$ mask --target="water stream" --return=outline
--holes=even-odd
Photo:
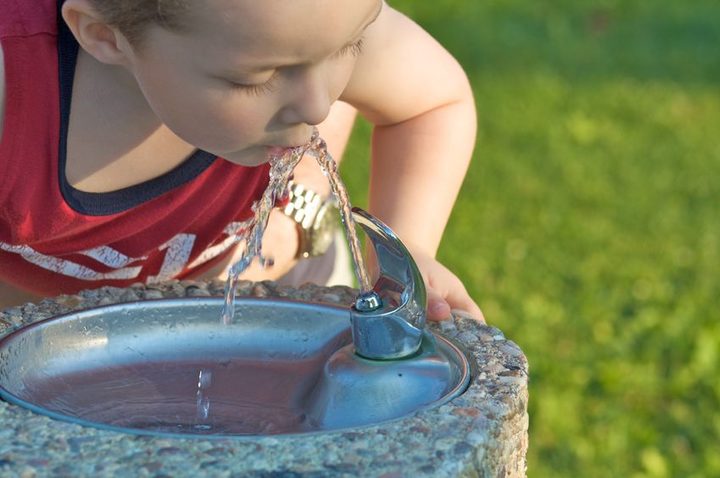
[[[245,249],[239,260],[230,268],[225,288],[225,299],[222,314],[223,323],[228,324],[233,321],[235,312],[234,301],[238,276],[249,267],[257,257],[263,267],[272,266],[272,259],[262,256],[262,237],[268,222],[269,215],[277,200],[284,192],[293,170],[306,153],[315,157],[322,171],[329,181],[333,193],[339,204],[341,216],[354,264],[354,268],[361,292],[369,292],[372,288],[364,263],[360,245],[351,211],[352,207],[345,187],[339,175],[337,164],[327,150],[326,144],[315,129],[310,141],[306,145],[286,150],[282,155],[270,157],[270,181],[260,200],[253,205],[254,218],[247,234],[240,237],[237,241],[245,241]]]
[[[371,291],[373,287],[368,276],[361,251],[361,249],[354,221],[352,217],[352,206],[350,202],[346,188],[339,175],[337,164],[329,153],[325,141],[318,137],[308,152],[315,157],[324,175],[328,178],[333,194],[337,200],[340,210],[342,220],[353,260],[355,273],[357,278],[361,293],[365,293]]]
[[[274,156],[270,158],[269,183],[260,200],[253,204],[254,217],[248,233],[238,238],[238,241],[245,241],[245,249],[239,260],[231,266],[226,283],[224,296],[225,298],[222,313],[222,322],[226,324],[232,323],[235,312],[234,303],[238,276],[250,266],[253,260],[257,257],[263,267],[272,265],[272,260],[264,257],[262,253],[262,238],[272,209],[275,205],[277,199],[284,191],[294,168],[307,151],[309,145],[289,150],[281,156]],[[317,133],[313,135],[313,140],[317,137]]]
[[[238,237],[238,242],[245,241],[245,249],[239,260],[230,267],[225,287],[224,303],[221,318],[222,322],[227,325],[233,322],[235,315],[235,298],[237,281],[240,274],[250,266],[256,257],[263,267],[272,266],[272,259],[262,255],[262,237],[267,226],[270,213],[279,197],[284,194],[293,170],[300,160],[307,154],[314,156],[323,173],[327,177],[334,195],[338,202],[341,216],[354,264],[355,273],[362,293],[372,290],[364,263],[347,192],[338,172],[337,164],[327,150],[327,146],[315,128],[311,139],[306,145],[286,150],[280,155],[270,157],[269,183],[260,200],[253,205],[254,218],[247,233]],[[196,429],[202,429],[209,420],[211,403],[208,389],[212,382],[212,369],[202,368],[199,372],[196,398],[197,412],[197,420]]]

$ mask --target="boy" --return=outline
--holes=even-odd
[[[433,258],[469,161],[476,131],[472,96],[466,77],[454,59],[414,23],[380,0],[41,0],[0,0],[0,44],[5,63],[0,75],[0,161],[0,299],[11,305],[28,298],[22,294],[50,295],[108,284],[118,286],[176,278],[222,276],[233,256],[229,243],[251,216],[250,206],[266,185],[268,154],[307,142],[316,124],[336,155],[341,152],[356,110],[374,124],[369,210],[398,233],[412,253],[428,284],[428,318],[438,320],[448,317],[450,308],[464,309],[481,321],[483,316],[458,279]],[[295,264],[298,246],[294,223],[278,211],[267,230],[264,250],[277,263],[272,269],[250,271],[244,279],[277,279]],[[295,181],[326,196],[328,187],[318,170],[306,161],[295,171]]]

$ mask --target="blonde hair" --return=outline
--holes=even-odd
[[[143,35],[149,25],[158,25],[169,30],[178,31],[186,27],[182,20],[182,13],[188,9],[188,0],[92,0],[99,13],[103,16],[107,23],[119,29],[133,46],[137,47],[142,43]]]

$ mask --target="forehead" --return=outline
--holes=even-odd
[[[327,54],[355,39],[366,25],[375,15],[382,4],[382,0],[201,0],[192,3],[186,19],[189,27],[188,35],[208,48],[241,50],[246,57],[266,61],[271,59],[281,62],[296,59],[306,59]]]

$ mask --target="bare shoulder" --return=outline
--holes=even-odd
[[[5,80],[4,59],[2,45],[0,41],[0,138],[2,138],[3,128],[4,113],[5,97]]]
[[[358,58],[349,83],[341,98],[355,107],[374,124],[389,124],[403,121],[468,95],[468,84],[467,77],[455,58],[427,32],[404,14],[384,4],[383,9],[375,22],[368,27],[363,38],[363,50]]]

